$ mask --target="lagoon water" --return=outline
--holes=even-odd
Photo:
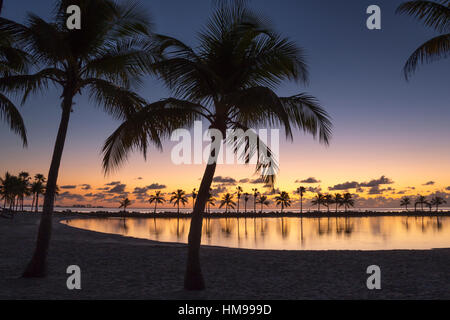
[[[450,217],[384,217],[299,218],[295,217],[277,218],[218,218],[204,219],[203,226],[202,245],[208,245],[237,248],[275,250],[376,250],[450,248]],[[189,218],[90,218],[66,220],[61,222],[73,227],[110,234],[117,234],[132,237],[167,242],[187,243],[190,222]]]

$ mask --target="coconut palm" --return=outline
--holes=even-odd
[[[353,207],[354,207],[355,203],[354,199],[352,194],[347,192],[343,196],[342,202],[341,202],[345,209],[345,212],[347,212],[348,208]]]
[[[29,184],[30,176],[28,172],[21,171],[18,176],[20,180],[20,186],[19,197],[21,209],[22,213],[24,209],[24,199],[25,197],[30,195],[31,194],[30,189],[30,182]]]
[[[325,195],[324,195],[321,193],[317,193],[317,194],[313,199],[311,202],[312,205],[317,205],[318,207],[318,212],[320,212],[320,207],[321,205],[325,205],[326,203]]]
[[[30,62],[29,57],[27,54],[18,48],[16,39],[6,30],[0,30],[0,77],[2,77],[21,74],[27,71],[27,67]],[[24,122],[20,113],[16,107],[6,94],[7,90],[0,90],[0,118],[6,122],[10,129],[21,137],[23,146],[27,146],[27,137]]]
[[[237,201],[237,213],[239,213],[240,201],[243,190],[242,187],[238,186],[236,187],[237,193],[236,191]]]
[[[233,200],[233,195],[229,193],[225,193],[227,194],[224,194],[221,200],[220,206],[218,207],[222,208],[224,205],[226,209],[225,212],[226,213],[228,213],[228,209],[229,207],[233,209],[234,209],[235,204],[236,204]]]
[[[130,206],[131,205],[131,201],[127,198],[125,198],[118,203],[120,204],[119,208],[123,208],[124,210],[124,212],[126,212],[126,208]]]
[[[150,204],[153,204],[154,202],[154,214],[156,214],[157,205],[165,202],[165,198],[162,195],[161,191],[156,191],[155,195],[151,195],[148,201],[149,201]]]
[[[264,195],[261,195],[257,201],[257,203],[261,205],[261,211],[260,211],[262,214],[263,210],[263,206],[266,205],[264,206],[269,206],[270,202],[268,199],[268,197]]]
[[[445,199],[439,196],[434,196],[431,200],[430,204],[436,206],[436,213],[438,210],[440,205],[446,204],[448,202]]]
[[[281,213],[282,213],[284,208],[286,207],[290,207],[291,206],[291,202],[289,194],[286,192],[284,191],[274,198],[276,204],[281,206]]]
[[[302,209],[303,203],[303,197],[306,192],[306,188],[302,186],[300,186],[297,190],[298,195],[299,193],[300,199],[300,213],[304,212],[303,211],[303,207]]]
[[[324,111],[315,98],[303,93],[288,97],[279,97],[274,90],[283,80],[295,80],[303,83],[309,78],[302,50],[293,42],[279,35],[256,14],[246,7],[245,1],[218,1],[218,7],[207,25],[199,35],[199,45],[192,48],[175,39],[167,37],[160,37],[162,53],[166,59],[154,65],[154,70],[173,92],[175,98],[160,101],[156,104],[150,104],[132,116],[116,130],[106,142],[104,148],[104,168],[108,171],[122,163],[129,151],[138,148],[145,154],[148,143],[152,142],[161,147],[160,136],[168,136],[173,126],[162,127],[158,118],[164,119],[169,114],[174,117],[184,111],[186,120],[181,127],[189,127],[193,121],[188,115],[206,120],[214,137],[209,159],[200,185],[199,192],[191,221],[188,244],[188,258],[185,276],[185,288],[191,290],[201,290],[205,287],[200,265],[199,254],[202,232],[202,216],[214,176],[222,142],[232,143],[234,150],[239,151],[245,145],[244,152],[240,156],[247,161],[255,155],[257,162],[256,168],[266,183],[273,183],[277,168],[277,164],[268,148],[250,128],[275,125],[284,129],[287,138],[292,140],[293,130],[298,129],[319,137],[321,142],[328,143],[331,135],[331,124],[328,114]],[[245,131],[251,139],[228,139],[227,129]]]
[[[340,193],[336,193],[334,196],[333,201],[336,206],[335,207],[335,211],[337,214],[338,210],[338,206],[340,206],[343,199],[343,197]]]
[[[418,195],[415,201],[415,210],[416,210],[417,205],[421,205],[421,210],[423,213],[424,209],[424,206],[427,202],[427,200],[425,196],[419,195]]]
[[[176,190],[178,191],[172,192],[172,196],[170,200],[170,203],[172,203],[177,206],[177,212],[179,215],[180,211],[180,205],[181,203],[184,207],[188,201],[188,199],[186,194],[184,190],[180,189]]]
[[[28,14],[25,26],[0,17],[0,32],[8,31],[18,40],[18,44],[37,61],[36,72],[31,74],[5,76],[0,79],[0,91],[23,94],[23,102],[33,93],[46,91],[49,85],[53,85],[61,89],[61,119],[51,162],[36,246],[33,257],[22,276],[26,277],[41,277],[46,275],[47,254],[50,240],[55,191],[59,169],[71,113],[75,110],[75,97],[84,91],[88,93],[91,100],[117,119],[123,119],[144,101],[129,89],[139,83],[140,78],[154,59],[150,45],[146,44],[144,49],[143,39],[149,36],[149,21],[145,12],[135,3],[120,4],[112,0],[58,0],[55,5],[53,20],[48,22],[33,14]],[[67,11],[68,5],[78,5],[83,13],[80,30],[70,30],[66,27]]]
[[[411,203],[411,199],[410,198],[405,196],[405,197],[402,198],[400,202],[400,206],[403,207],[403,205],[406,209],[407,212],[408,210],[408,205],[412,204]]]
[[[419,64],[434,62],[440,59],[447,58],[450,53],[450,0],[425,1],[421,0],[419,1],[408,1],[402,4],[397,8],[396,12],[400,14],[407,14],[419,20],[426,26],[434,29],[441,34],[427,41],[414,51],[407,61],[404,67],[404,74],[407,79],[415,72]]]
[[[8,172],[6,172],[4,178],[0,178],[0,192],[1,198],[4,202],[3,203],[3,208],[5,209],[8,204],[11,208],[11,203],[13,202],[14,190],[14,177]]]

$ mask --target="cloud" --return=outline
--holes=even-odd
[[[363,187],[373,187],[381,185],[389,184],[393,184],[394,182],[390,179],[386,177],[383,175],[378,179],[374,179],[368,182],[366,182],[360,183],[360,186]]]
[[[235,184],[237,181],[234,179],[230,177],[226,177],[218,176],[213,179],[213,183],[231,184]]]
[[[423,184],[425,186],[430,186],[435,184],[435,182],[433,181],[429,181]]]
[[[124,194],[125,192],[126,185],[124,184],[118,184],[114,186],[114,187],[107,191],[107,193],[120,194]]]
[[[335,185],[332,187],[327,188],[332,191],[333,190],[345,190],[354,188],[358,188],[360,186],[358,182],[355,181],[351,182],[347,182]]]
[[[74,189],[77,187],[74,185],[65,185],[60,187],[62,189]]]
[[[109,187],[104,187],[102,188],[97,188],[96,190],[102,191],[106,191],[110,189]]]
[[[311,177],[308,178],[303,180],[296,180],[295,183],[299,183],[314,184],[319,183],[322,181],[315,179],[317,178]]]
[[[84,184],[80,185],[82,188],[82,190],[90,190],[92,188],[91,185],[87,184]]]
[[[139,177],[135,179],[139,180],[142,180],[144,178],[141,177]]]
[[[309,192],[315,193],[319,193],[323,190],[322,189],[319,185],[319,187],[308,187],[307,190]]]
[[[259,178],[250,180],[249,182],[252,184],[265,184],[265,182],[261,177]]]
[[[222,186],[218,186],[218,187],[212,189],[211,192],[212,196],[216,197],[220,195],[220,194],[225,192],[227,191],[226,187]]]
[[[444,190],[450,191],[450,186],[449,186]]]
[[[251,180],[247,178],[239,180],[239,183],[247,183]]]
[[[107,186],[115,186],[120,184],[122,182],[118,181],[115,181],[105,184]]]
[[[146,194],[148,190],[145,186],[144,188],[137,187],[136,186],[133,192],[133,194],[140,195],[146,195]]]
[[[81,201],[85,201],[85,197],[83,195],[77,194],[73,194],[67,191],[61,194],[57,195],[57,200],[70,200]]]
[[[382,194],[384,190],[379,189],[379,186],[378,185],[376,186],[371,187],[368,193],[368,194],[373,195],[377,195]]]
[[[148,191],[149,190],[158,190],[165,189],[166,187],[166,185],[161,185],[157,183],[154,183],[146,187]]]

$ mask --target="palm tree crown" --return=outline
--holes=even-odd
[[[433,62],[440,59],[449,57],[450,51],[450,0],[425,1],[421,0],[419,1],[408,1],[400,5],[397,9],[397,13],[410,15],[422,22],[425,26],[430,27],[442,34],[431,39],[420,46],[408,59],[404,67],[404,74],[407,79],[415,72],[419,64]]]

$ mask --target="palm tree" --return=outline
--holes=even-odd
[[[326,194],[328,195],[325,195],[324,205],[327,207],[327,211],[330,212],[330,205],[334,204],[334,199],[332,195],[330,194]]]
[[[410,198],[405,196],[405,197],[402,198],[400,204],[401,207],[405,206],[406,210],[407,212],[408,210],[408,205],[412,204],[411,203],[411,199]]]
[[[303,203],[303,196],[306,192],[306,188],[302,186],[300,186],[297,190],[298,195],[299,193],[300,199],[300,213],[302,213],[303,209],[302,207]]]
[[[150,196],[149,201],[150,204],[155,204],[154,210],[154,214],[156,214],[157,205],[160,204],[164,203],[165,201],[164,197],[162,196],[161,191],[156,191],[155,195]]]
[[[407,79],[415,72],[419,64],[428,63],[433,62],[442,58],[447,58],[450,53],[450,1],[446,0],[428,1],[419,0],[421,1],[408,1],[403,3],[397,8],[396,12],[400,14],[407,14],[421,21],[425,26],[430,27],[442,34],[429,40],[420,46],[408,59],[404,67],[404,74]]]
[[[13,37],[17,37],[21,47],[38,61],[39,70],[32,74],[6,76],[0,79],[0,91],[7,91],[13,93],[23,93],[23,102],[33,93],[44,92],[51,83],[62,90],[60,106],[62,113],[51,162],[36,246],[33,256],[24,273],[23,277],[42,277],[46,275],[47,254],[50,241],[55,192],[60,164],[65,142],[70,116],[75,107],[74,98],[84,90],[88,92],[91,99],[108,113],[117,119],[124,119],[144,102],[128,88],[137,83],[154,59],[150,45],[143,45],[143,39],[148,38],[150,25],[144,10],[134,3],[119,4],[112,0],[58,0],[55,5],[55,14],[52,22],[48,22],[35,15],[29,14],[25,26],[0,17],[0,32],[9,31]],[[69,5],[78,5],[83,13],[81,30],[69,30],[66,26],[66,10]]]
[[[439,206],[447,203],[447,201],[443,198],[439,196],[434,196],[431,200],[430,204],[436,206],[436,212],[438,212]]]
[[[20,200],[21,210],[23,213],[24,201],[25,196],[29,196],[31,194],[30,192],[30,188],[29,184],[30,176],[28,172],[22,172],[24,171],[20,172],[18,176],[20,180],[20,189],[19,196]]]
[[[180,202],[184,207],[187,202],[188,204],[188,199],[184,190],[178,189],[177,191],[173,192],[172,191],[172,196],[169,202],[174,204],[174,206],[177,205],[177,214],[181,213],[180,212]]]
[[[120,201],[120,205],[119,208],[123,208],[124,210],[124,212],[126,212],[126,208],[131,205],[131,201],[127,198],[124,198],[124,199]]]
[[[214,206],[215,204],[215,200],[216,200],[212,194],[210,190],[209,196],[207,202],[207,204],[208,212],[211,213],[211,206]]]
[[[343,195],[342,204],[344,206],[345,210],[346,213],[349,207],[354,207],[355,203],[354,199],[353,198],[352,194],[347,192]]]
[[[252,188],[253,194],[254,209],[254,213],[256,213],[256,206],[257,200],[259,193],[259,192],[257,188]]]
[[[193,209],[195,205],[195,200],[197,196],[197,192],[195,187],[192,192],[192,193],[191,197],[192,195],[193,205]]]
[[[276,202],[277,205],[281,205],[281,213],[282,213],[284,208],[286,207],[290,207],[291,206],[291,202],[290,197],[288,193],[283,191],[279,195],[274,198]]]
[[[237,213],[239,213],[239,209],[241,196],[243,191],[242,187],[238,186],[236,187],[237,193],[236,191],[237,199]]]
[[[416,210],[417,205],[421,204],[421,209],[422,213],[424,211],[423,207],[425,206],[423,205],[427,203],[427,200],[425,196],[419,195],[418,195],[415,201],[415,208]]]
[[[228,209],[229,207],[233,209],[234,209],[235,204],[236,204],[233,200],[233,195],[229,193],[227,193],[222,197],[221,202],[219,207],[221,208],[225,205],[226,210],[225,213],[225,214],[228,213]]]
[[[162,52],[166,59],[154,65],[155,71],[168,87],[172,89],[175,97],[149,105],[131,116],[108,138],[103,149],[104,155],[104,167],[107,172],[122,163],[127,153],[136,148],[141,150],[145,154],[149,141],[161,147],[160,136],[167,137],[173,128],[192,126],[193,119],[202,118],[210,124],[209,128],[222,133],[222,139],[215,139],[200,187],[190,226],[188,246],[188,255],[184,287],[189,290],[201,290],[205,288],[199,257],[202,232],[202,216],[216,169],[217,160],[222,142],[232,143],[236,152],[243,145],[248,146],[241,156],[247,160],[256,154],[257,164],[256,168],[266,183],[273,183],[277,166],[267,147],[250,128],[271,125],[284,128],[287,139],[293,139],[293,130],[298,129],[319,137],[320,141],[327,144],[331,136],[331,122],[328,115],[314,98],[304,93],[284,98],[277,95],[273,90],[284,80],[295,80],[304,83],[308,78],[307,68],[302,50],[293,42],[279,35],[256,14],[247,8],[244,1],[217,1],[218,8],[208,24],[199,35],[199,45],[192,48],[175,39],[167,37],[160,37]],[[246,131],[253,139],[227,139],[227,129],[237,129]],[[184,123],[177,127],[173,125],[164,126],[160,125],[168,117],[172,119],[184,112]]]
[[[338,206],[341,206],[341,202],[343,201],[343,198],[341,194],[340,193],[336,193],[334,196],[333,202],[334,202],[336,206],[335,209],[336,214],[338,211]]]
[[[6,172],[4,178],[0,178],[0,194],[2,198],[0,198],[4,201],[3,204],[3,209],[5,209],[7,205],[11,205],[11,204],[13,200],[14,188],[14,184],[13,180],[14,180],[13,176],[8,172]]]
[[[16,39],[6,30],[0,30],[0,77],[4,77],[13,75],[17,75],[27,71],[28,64],[30,63],[29,57],[26,53],[19,49]],[[0,90],[0,117],[5,121],[12,131],[20,136],[24,147],[27,146],[27,138],[25,125],[21,115],[11,100],[4,93],[6,90]]]
[[[325,196],[323,194],[319,193],[317,193],[317,194],[313,199],[311,202],[312,205],[317,205],[318,207],[318,212],[320,212],[320,206],[325,204]]]
[[[261,195],[259,199],[258,201],[257,199],[257,203],[261,205],[261,214],[263,211],[263,205],[268,206],[269,206],[270,202],[271,201],[269,201],[267,196]]]
[[[250,194],[248,193],[244,193],[244,200],[245,214],[247,211],[247,204],[250,198]]]

